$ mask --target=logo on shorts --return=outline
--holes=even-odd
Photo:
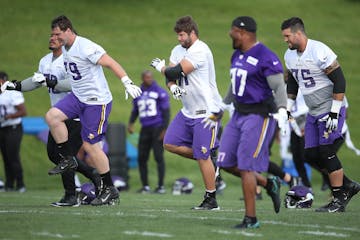
[[[326,139],[330,138],[329,137],[329,132],[328,131],[324,131],[323,137]]]
[[[201,148],[201,152],[204,154],[208,153],[207,152],[207,148],[203,146]]]
[[[95,135],[94,137],[94,134],[90,133],[88,136],[88,139],[91,139],[89,140],[94,139]]]

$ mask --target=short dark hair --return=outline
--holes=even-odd
[[[5,81],[9,80],[8,79],[8,74],[6,72],[2,71],[0,71],[0,79],[1,79]]]
[[[75,32],[75,31],[69,18],[68,19],[65,15],[61,15],[52,20],[51,24],[51,28],[53,29],[57,27],[62,31],[67,31],[65,30],[69,29],[73,32]]]
[[[297,17],[292,17],[284,21],[283,22],[281,26],[281,30],[286,30],[284,29],[290,28],[292,32],[295,32],[300,30],[301,32],[305,33],[305,27],[303,22],[301,18]]]
[[[191,16],[182,16],[184,17],[180,17],[176,22],[174,29],[175,32],[178,33],[183,31],[189,34],[190,34],[193,30],[197,37],[199,34],[198,26]]]

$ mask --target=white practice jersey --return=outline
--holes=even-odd
[[[42,58],[39,63],[39,67],[38,71],[44,75],[47,78],[51,80],[64,81],[66,78],[66,71],[64,65],[63,55],[61,55],[54,59],[53,57],[53,53],[51,52]],[[49,88],[48,87],[51,104],[51,106],[53,106],[60,100],[66,96],[69,92],[60,92],[55,90],[51,88]]]
[[[333,84],[324,71],[327,67],[329,67],[337,58],[336,54],[325,44],[314,40],[308,39],[307,46],[303,53],[298,53],[297,50],[287,50],[284,57],[286,68],[290,71],[297,82],[302,93],[307,106],[309,107],[309,113],[314,116],[317,116],[324,113],[330,112],[333,97]]]
[[[179,79],[179,85],[186,90],[186,95],[183,95],[181,99],[183,104],[182,112],[186,117],[193,118],[202,118],[214,113],[219,112],[222,108],[222,99],[217,88],[215,70],[212,52],[204,42],[200,40],[196,40],[190,48],[186,49],[179,45],[178,45],[172,50],[170,58],[170,63],[176,65],[181,62],[181,60],[185,59],[193,65],[194,69],[191,73],[186,76]]]
[[[1,118],[0,127],[3,127],[16,125],[21,123],[21,117],[4,120],[5,115],[13,114],[17,112],[16,106],[17,106],[24,103],[24,98],[22,93],[18,91],[4,91],[0,96],[0,120]]]
[[[76,36],[75,40],[72,46],[67,50],[63,47],[64,62],[67,74],[71,81],[72,91],[79,100],[84,103],[94,105],[107,104],[113,99],[109,88],[101,65],[97,64],[98,60],[106,53],[102,47],[87,39],[79,36]]]
[[[300,89],[299,88],[298,93],[295,102],[291,110],[291,115],[295,118],[296,118],[302,115],[307,114],[309,110],[304,100],[304,98],[302,94]]]

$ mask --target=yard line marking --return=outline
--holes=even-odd
[[[65,235],[58,233],[50,233],[48,232],[45,231],[41,232],[31,232],[32,235],[41,236],[56,238],[62,238],[60,239],[67,238],[80,238],[80,236],[75,234],[69,235]]]
[[[138,235],[143,236],[156,237],[165,238],[169,238],[173,237],[173,235],[165,233],[160,233],[145,231],[138,231],[134,230],[136,231],[124,231],[123,233],[127,235]]]
[[[224,235],[241,235],[249,237],[260,237],[264,236],[262,234],[246,232],[247,231],[236,231],[220,230],[214,230],[211,232],[218,233]]]
[[[320,236],[324,236],[337,237],[346,238],[350,236],[349,234],[338,233],[334,232],[329,232],[313,231],[300,231],[298,233],[300,234],[304,234]]]

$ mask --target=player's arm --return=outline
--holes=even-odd
[[[24,104],[23,103],[21,104],[15,106],[15,107],[17,111],[15,113],[11,114],[5,115],[5,119],[12,119],[22,117],[27,115],[26,109]]]
[[[142,92],[140,88],[135,85],[134,84],[120,64],[107,54],[105,52],[100,58],[97,63],[98,64],[104,67],[111,69],[114,74],[122,81],[126,90],[126,100],[127,98],[128,94],[129,94],[134,98],[138,97],[140,96]]]
[[[333,89],[333,97],[331,109],[329,114],[323,117],[323,118],[319,120],[322,121],[326,122],[326,127],[328,130],[330,132],[337,129],[338,127],[338,120],[344,97],[346,85],[345,77],[344,76],[340,66],[338,62],[335,60],[334,62],[327,67],[324,71],[325,73],[333,83],[334,84]]]
[[[286,92],[287,90],[287,110],[289,114],[295,102],[296,96],[297,98],[298,89],[299,87],[297,82],[291,72],[287,70],[286,74],[287,82]]]

